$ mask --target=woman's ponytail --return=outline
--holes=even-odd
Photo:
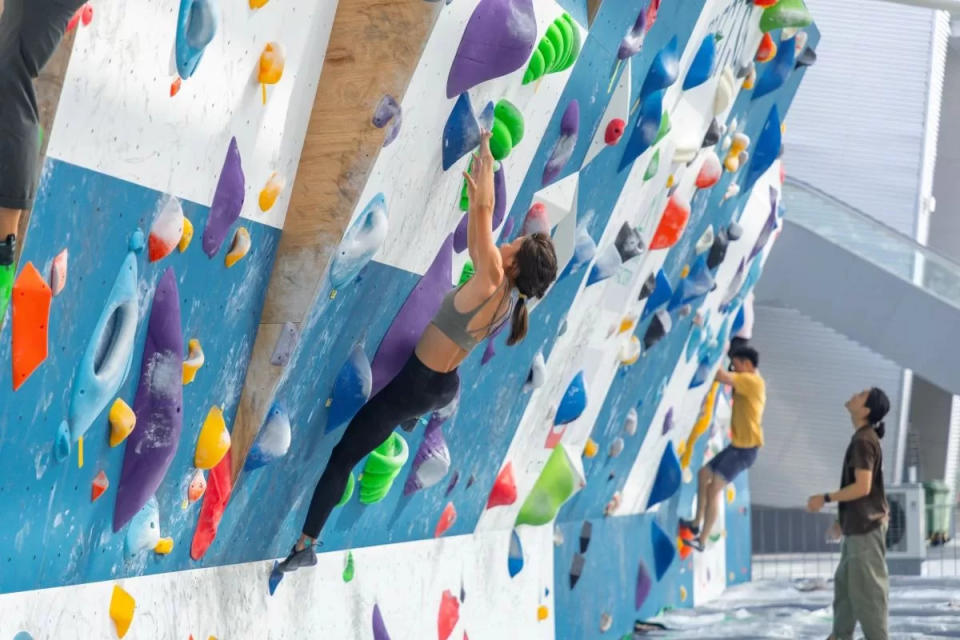
[[[511,321],[511,330],[507,342],[507,346],[512,346],[518,343],[524,339],[527,333],[528,327],[528,314],[525,296],[521,295],[514,304]]]
[[[878,438],[883,439],[885,432],[885,425],[882,419],[888,414],[890,407],[889,400],[885,392],[875,387],[870,389],[868,396],[865,402],[865,406],[869,411],[867,419],[875,431]]]
[[[874,429],[878,438],[881,439],[885,436],[885,425],[883,421],[880,421],[873,426]]]

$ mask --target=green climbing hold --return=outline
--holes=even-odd
[[[348,477],[347,484],[345,488],[344,492],[340,500],[337,504],[338,507],[343,505],[347,503],[352,496],[355,488],[355,481],[353,473],[350,473]]]
[[[503,122],[509,131],[514,147],[524,138],[525,127],[523,115],[515,105],[506,99],[502,99],[497,102],[494,110],[495,120]]]
[[[507,157],[512,149],[514,144],[509,130],[505,123],[500,120],[495,119],[492,126],[490,142],[490,146],[491,152],[495,160],[501,160]]]
[[[572,455],[562,442],[556,445],[521,508],[516,520],[516,524],[542,525],[552,521],[561,506],[577,491],[585,484],[583,468],[579,455]]]
[[[342,578],[345,583],[349,583],[354,577],[355,568],[354,567],[354,560],[352,555],[352,551],[348,551],[347,557],[345,563],[345,567],[343,571]]]
[[[458,283],[458,287],[462,286],[475,274],[475,269],[471,260],[467,260],[464,265]]]
[[[802,28],[808,26],[812,23],[812,17],[803,0],[781,0],[774,5],[764,9],[760,22],[760,30],[765,33],[778,29],[791,28]]]
[[[672,126],[670,119],[669,112],[665,110],[663,113],[658,131],[655,138],[654,143],[655,144],[662,140],[670,131]]]
[[[360,503],[367,505],[382,501],[389,492],[395,480],[409,456],[408,443],[395,431],[389,438],[369,454],[360,481]]]
[[[643,178],[645,182],[653,178],[659,170],[660,158],[660,151],[658,148],[654,154],[649,163]]]
[[[469,210],[469,197],[467,183],[465,179],[462,182],[459,206],[461,210],[465,212]],[[471,158],[467,168],[467,173],[472,175],[473,159]]]
[[[569,13],[564,13],[549,25],[531,57],[523,78],[523,84],[528,84],[548,74],[564,71],[574,64],[579,54],[581,46],[579,29]]]

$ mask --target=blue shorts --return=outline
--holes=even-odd
[[[728,482],[733,482],[736,477],[743,471],[749,468],[755,462],[759,449],[758,447],[748,448],[740,448],[729,445],[708,462],[708,467],[714,472],[720,475]]]

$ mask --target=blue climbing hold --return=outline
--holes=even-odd
[[[750,158],[748,168],[740,191],[746,193],[752,189],[758,178],[766,172],[773,164],[779,155],[782,142],[781,121],[776,103],[771,108],[766,121],[757,140]]]
[[[181,0],[177,24],[175,54],[178,73],[182,79],[188,79],[193,75],[202,57],[204,51],[215,35],[218,27],[218,17],[213,0]]]
[[[480,125],[475,117],[468,91],[459,95],[444,127],[442,141],[442,164],[444,172],[454,165],[457,161],[479,145],[481,137]]]
[[[337,248],[331,264],[329,277],[332,288],[337,289],[352,281],[369,262],[381,247],[386,237],[388,229],[388,222],[385,196],[378,192],[370,201],[354,222],[350,226]]]
[[[684,305],[691,304],[707,295],[715,286],[715,277],[707,265],[707,257],[705,253],[697,259],[686,278],[680,281],[667,308],[671,312]],[[694,307],[699,306],[697,303]]]
[[[583,371],[579,371],[574,377],[570,383],[558,407],[554,421],[555,425],[567,424],[579,418],[585,409],[587,404],[587,393]]]
[[[596,260],[591,270],[586,283],[589,286],[613,276],[623,263],[620,254],[617,250],[616,245],[612,244],[605,248],[602,253],[596,257]]]
[[[155,548],[160,538],[159,519],[159,510],[156,496],[151,496],[140,510],[130,519],[126,535],[125,546],[128,556],[135,556],[141,552],[151,550]]]
[[[284,573],[280,571],[278,567],[279,563],[275,561],[271,572],[269,576],[268,583],[269,592],[271,596],[274,594],[279,584],[284,577]]]
[[[495,117],[495,104],[490,100],[477,118],[477,121],[482,130],[487,131],[491,131],[492,129]]]
[[[579,271],[582,266],[590,262],[595,257],[596,251],[596,244],[587,230],[585,225],[579,225],[576,231],[574,251],[572,257],[560,275],[558,281],[566,277]]]
[[[621,171],[632,163],[641,155],[655,142],[660,126],[663,115],[663,91],[656,91],[647,96],[642,103],[640,116],[625,147],[619,166],[618,171]]]
[[[129,250],[139,253],[146,247],[146,236],[142,229],[138,228],[131,234],[128,244]]]
[[[274,405],[268,414],[266,422],[259,432],[244,465],[244,469],[248,471],[253,470],[271,463],[285,455],[289,449],[292,438],[290,421],[285,410],[280,405]]]
[[[62,421],[58,429],[54,446],[54,456],[57,461],[61,462],[67,458],[70,454],[71,448],[71,439],[69,426],[67,421]]]
[[[758,99],[780,88],[794,69],[796,52],[796,36],[780,43],[776,56],[767,66],[757,80],[753,91],[752,100]]]
[[[669,302],[673,295],[673,289],[663,270],[661,268],[656,275],[656,283],[653,291],[648,298],[640,319],[642,321],[657,311]]]
[[[515,528],[511,533],[508,560],[508,570],[511,578],[515,577],[523,568],[524,562],[521,541]]]
[[[651,524],[651,533],[656,577],[658,581],[662,579],[668,569],[673,561],[676,551],[674,543],[670,538],[654,520]]]
[[[745,306],[741,305],[735,318],[730,332],[734,335],[742,328],[745,322],[745,314],[744,307]]]
[[[687,90],[698,86],[704,83],[711,77],[716,53],[716,34],[710,33],[703,40],[688,70],[682,86],[683,90]]]
[[[366,402],[370,395],[372,386],[372,374],[370,362],[361,345],[357,343],[352,350],[347,360],[341,368],[334,383],[330,399],[330,406],[326,428],[327,434],[351,419],[355,414]]]
[[[662,456],[648,500],[647,509],[670,498],[679,490],[682,479],[682,473],[680,465],[671,440],[667,445]]]
[[[653,60],[642,85],[639,95],[639,101],[643,102],[652,94],[663,90],[672,85],[677,79],[679,72],[678,39],[675,35],[662,50],[658,52]]]

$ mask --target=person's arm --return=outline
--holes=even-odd
[[[860,441],[855,443],[852,452],[852,461],[855,471],[855,482],[842,487],[839,491],[811,496],[808,500],[808,510],[812,512],[820,511],[828,498],[833,502],[850,502],[868,496],[872,489],[873,471],[877,458],[877,453],[872,445]]]
[[[493,168],[494,160],[489,145],[490,133],[484,131],[478,151],[473,160],[472,173],[463,172],[468,186],[469,207],[467,231],[468,251],[476,272],[484,279],[497,284],[502,276],[502,259],[494,240],[492,226],[494,203],[494,173]]]
[[[725,385],[735,386],[736,374],[733,374],[721,368],[717,372],[715,375],[715,381]]]

